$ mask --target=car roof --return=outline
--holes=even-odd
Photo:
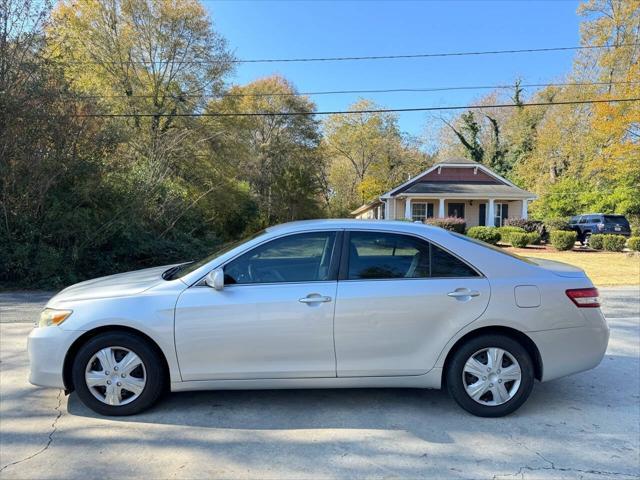
[[[381,220],[342,219],[318,219],[314,220],[306,220],[290,222],[273,226],[265,230],[270,233],[282,233],[321,229],[355,229],[378,230],[386,230],[412,232],[419,231],[423,232],[428,231],[440,231],[441,229],[437,227],[424,224],[419,222]]]

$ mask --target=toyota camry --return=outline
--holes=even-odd
[[[271,227],[238,244],[228,246],[199,261],[135,271],[86,281],[66,288],[49,301],[29,337],[30,379],[32,384],[74,391],[89,408],[103,415],[131,415],[150,407],[166,391],[245,389],[375,387],[445,388],[461,407],[475,415],[497,418],[517,410],[528,398],[536,380],[544,382],[598,366],[606,350],[610,332],[599,307],[598,292],[582,270],[562,263],[513,256],[498,248],[446,230],[410,222],[349,220],[319,220],[290,223]]]

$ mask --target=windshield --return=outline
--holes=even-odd
[[[192,261],[172,268],[168,270],[162,275],[165,280],[173,280],[177,278],[180,278],[194,271],[218,257],[238,246],[265,233],[265,229],[258,232],[250,236],[237,241],[234,241],[223,244],[220,248],[212,253],[208,256],[198,261]]]
[[[504,249],[490,244],[467,236],[459,233],[450,231],[450,234],[456,237],[470,242],[492,250],[519,260],[532,265],[537,265],[535,262],[527,258],[505,250]]]

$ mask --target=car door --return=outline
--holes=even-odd
[[[182,380],[191,380],[335,377],[335,351],[333,341],[333,320],[337,282],[338,249],[336,239],[342,234],[334,231],[317,231],[291,234],[276,238],[259,245],[228,262],[224,267],[225,287],[220,291],[198,284],[184,291],[177,301],[175,313],[175,340]]]
[[[479,317],[489,304],[490,288],[488,280],[465,262],[443,248],[413,235],[371,231],[352,231],[345,233],[337,295],[335,318],[335,341],[338,377],[361,376],[394,376],[423,374],[432,368],[445,345],[461,328]]]

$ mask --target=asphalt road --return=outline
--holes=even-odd
[[[97,416],[80,404],[75,395],[67,397],[57,390],[40,389],[27,384],[26,337],[47,294],[0,294],[0,384],[0,478],[119,478],[136,476],[150,478],[442,478],[640,478],[640,291],[636,289],[603,289],[604,309],[613,332],[606,356],[599,368],[543,384],[537,383],[528,402],[512,416],[500,419],[481,419],[466,414],[443,392],[402,389],[206,392],[171,394],[148,413],[132,417],[112,419]]]

